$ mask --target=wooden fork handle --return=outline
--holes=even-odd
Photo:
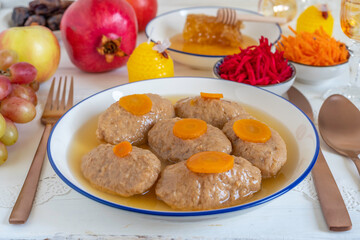
[[[9,223],[14,224],[24,224],[27,220],[31,211],[37,188],[40,176],[43,163],[45,158],[47,142],[52,128],[52,124],[46,124],[43,134],[31,165],[19,195],[9,218]]]
[[[313,168],[312,173],[313,178],[316,189],[321,207],[324,217],[328,226],[331,231],[346,231],[352,229],[352,223],[346,207],[340,192],[326,161],[320,148],[318,158]]]

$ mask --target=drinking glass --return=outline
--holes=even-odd
[[[289,22],[296,16],[297,12],[297,4],[296,0],[259,0],[258,5],[258,12],[259,12],[266,16],[272,16],[286,18],[288,23]]]
[[[341,3],[340,19],[342,31],[352,40],[352,44],[349,47],[351,55],[349,60],[350,70],[350,80],[346,86],[328,90],[325,94],[324,98],[333,94],[340,94],[346,97],[357,105],[360,104],[360,88],[358,84],[360,76],[360,16],[360,0],[342,0]]]

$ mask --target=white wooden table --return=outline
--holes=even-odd
[[[350,160],[338,155],[321,141],[321,147],[347,204],[354,228],[347,232],[330,232],[327,228],[313,186],[312,180],[308,178],[293,190],[258,209],[229,218],[223,218],[194,222],[176,222],[163,219],[156,219],[150,216],[128,212],[106,206],[91,200],[70,189],[56,175],[47,160],[44,165],[37,197],[30,217],[25,225],[9,225],[8,220],[11,210],[24,179],[41,136],[43,127],[39,120],[51,82],[46,82],[41,85],[38,95],[39,101],[36,119],[27,124],[18,125],[19,139],[15,145],[9,148],[9,155],[8,162],[0,167],[0,239],[138,239],[142,238],[151,239],[261,239],[360,239],[360,178],[353,164]],[[62,47],[61,63],[55,75],[73,75],[75,79],[75,101],[77,102],[90,95],[107,88],[128,82],[126,66],[110,73],[94,74],[84,73],[73,66]],[[220,1],[210,0],[185,0],[181,1],[171,0],[159,0],[159,13],[178,8],[193,6],[217,5],[237,7],[256,10],[257,1],[233,0]],[[346,72],[328,84],[317,86],[308,86],[296,82],[295,86],[305,94],[311,102],[316,114],[323,100],[321,96],[327,88],[345,84],[348,73]],[[199,76],[212,77],[211,71],[197,70],[175,63],[175,76]],[[342,34],[337,20],[335,24],[335,37],[345,41],[346,37]],[[143,33],[138,37],[138,43],[145,41],[145,37]],[[338,4],[334,1],[337,11],[334,11],[335,19],[338,19]],[[12,1],[3,1],[5,7],[9,7]],[[8,9],[2,9],[0,13],[1,18]]]

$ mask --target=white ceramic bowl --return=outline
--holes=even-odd
[[[332,79],[337,77],[347,71],[348,71],[349,67],[349,66],[348,62],[332,66],[316,66],[308,65],[294,62],[290,62],[295,66],[297,73],[296,81],[298,81],[305,84],[312,85],[318,85],[323,84],[332,80]]]
[[[182,33],[186,20],[186,16],[189,14],[203,14],[216,16],[217,10],[223,7],[194,7],[190,8],[180,9],[161,14],[149,22],[146,27],[145,32],[148,38],[150,37],[153,42],[162,41],[168,39],[177,34]],[[216,62],[225,56],[220,56],[195,54],[173,49],[170,45],[169,51],[173,59],[178,62],[195,68],[206,69],[211,69]],[[268,38],[271,43],[275,44],[281,38],[281,29],[278,24],[270,23],[248,22],[244,22],[244,29],[241,30],[243,34],[247,35],[257,40],[259,40],[261,36]],[[239,14],[254,14],[259,15],[259,13],[244,9],[234,8]]]
[[[111,88],[90,96],[73,107],[59,120],[52,130],[47,147],[48,157],[53,168],[60,178],[72,188],[87,197],[100,203],[113,207],[133,212],[142,213],[148,216],[172,220],[198,220],[237,215],[246,211],[255,209],[291,190],[305,178],[311,170],[317,158],[319,147],[319,137],[313,124],[302,111],[282,97],[256,87],[212,78],[184,77],[155,79],[126,84]],[[189,211],[161,210],[155,208],[162,203],[157,203],[150,206],[131,205],[126,199],[124,203],[118,203],[116,195],[104,196],[86,186],[80,176],[75,173],[70,161],[72,154],[71,149],[74,137],[81,128],[88,132],[90,128],[88,124],[90,119],[96,119],[99,114],[124,95],[139,93],[155,93],[165,97],[184,96],[198,96],[201,91],[206,92],[222,92],[225,99],[244,103],[249,107],[261,112],[277,123],[277,126],[272,126],[280,132],[287,144],[289,160],[282,170],[281,179],[269,192],[265,191],[258,197],[254,196],[249,202],[234,206],[215,210],[197,211]],[[81,142],[77,151],[87,143]],[[95,138],[96,123],[94,132],[91,138]]]
[[[297,71],[292,63],[289,63],[289,64],[293,71],[292,75],[285,81],[280,83],[267,85],[255,85],[255,86],[272,92],[276,94],[281,96],[285,94],[290,88],[293,84],[297,75]],[[222,79],[220,75],[219,74],[219,68],[222,63],[223,63],[223,59],[221,59],[217,61],[213,67],[213,73],[214,77],[219,78],[217,79]]]

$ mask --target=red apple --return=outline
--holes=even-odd
[[[60,47],[57,39],[49,28],[41,26],[27,26],[25,27],[12,27],[0,33],[0,50],[5,49],[14,50],[17,54],[19,58],[18,61],[32,64],[37,69],[36,81],[41,82],[48,80],[55,72],[58,67],[60,59]]]
[[[134,9],[137,17],[138,27],[139,32],[145,30],[147,23],[155,17],[157,13],[158,3],[157,5],[157,0],[127,0],[132,6]]]
[[[84,71],[91,72],[103,72],[118,68],[126,64],[129,56],[136,46],[137,30],[137,24],[135,12],[131,5],[124,0],[77,0],[66,10],[62,18],[60,26],[62,39],[68,54],[73,64]]]

